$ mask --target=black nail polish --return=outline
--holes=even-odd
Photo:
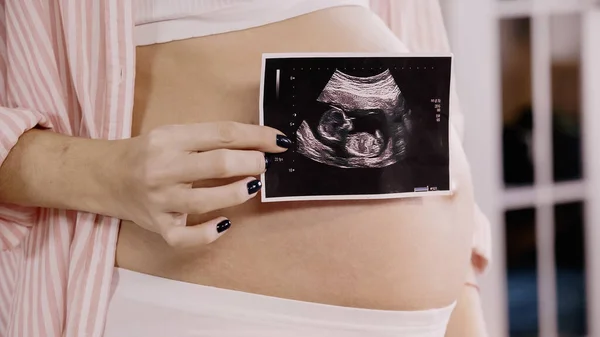
[[[292,146],[292,141],[287,137],[283,135],[277,135],[276,140],[276,142],[277,146],[288,149]]]
[[[266,154],[264,155],[265,159],[265,170],[269,170],[268,169],[271,163],[271,158],[270,154]]]
[[[250,182],[247,185],[248,194],[252,195],[260,190],[262,186],[262,182],[259,180],[254,180]]]
[[[223,232],[231,227],[231,222],[228,220],[224,220],[218,223],[216,228],[218,233],[222,233]]]

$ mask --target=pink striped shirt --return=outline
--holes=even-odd
[[[133,15],[131,1],[115,0],[0,0],[0,165],[24,132],[38,125],[62,134],[88,138],[119,139],[130,137],[135,69],[135,47],[133,41]],[[109,296],[119,220],[88,213],[0,204],[0,337],[102,336]],[[437,0],[372,0],[373,8],[412,51],[448,50]],[[474,255],[483,263],[476,265],[481,272],[489,258],[489,232],[482,216],[480,225],[474,239]]]

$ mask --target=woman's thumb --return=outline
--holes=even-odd
[[[179,249],[193,248],[209,244],[217,239],[227,231],[231,227],[231,222],[225,218],[221,217],[201,224],[189,226],[182,226],[170,227],[163,235],[163,237],[170,246]]]

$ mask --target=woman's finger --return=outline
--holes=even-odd
[[[267,165],[267,158],[265,154],[258,151],[236,150],[219,149],[206,152],[196,153],[191,153],[185,157],[184,161],[177,164],[174,172],[176,181],[185,183],[208,179],[215,179],[235,177],[255,176],[265,172]]]
[[[263,126],[226,121],[228,122],[222,122],[191,124],[171,126],[172,138],[180,149],[188,151],[201,152],[219,149],[251,149],[263,152],[268,152],[277,153],[282,152],[291,147],[292,143],[290,139],[274,128]]]
[[[184,249],[197,247],[209,244],[217,239],[226,232],[226,230],[230,228],[231,222],[225,218],[221,217],[201,224],[190,226],[170,226],[164,229],[162,235],[166,242],[172,247],[178,249]]]
[[[165,211],[172,212],[190,214],[202,214],[221,209],[238,205],[243,203],[255,196],[262,187],[262,183],[254,178],[248,178],[229,184],[216,187],[184,189],[178,193],[176,197],[170,199],[170,203]]]

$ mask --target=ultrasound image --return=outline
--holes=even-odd
[[[449,123],[451,56],[377,56],[345,54],[268,54],[263,56],[263,71],[260,100],[261,124],[275,128],[285,133],[295,143],[287,152],[271,156],[271,165],[261,178],[263,182],[262,201],[275,201],[386,198],[450,194],[449,156]]]
[[[306,120],[302,122],[297,132],[298,152],[308,158],[321,163],[342,168],[379,168],[391,165],[399,161],[405,153],[406,143],[405,138],[410,129],[409,111],[406,106],[405,101],[389,70],[373,76],[364,77],[352,76],[337,69],[317,99],[320,102],[329,105],[329,109],[323,113],[314,133]]]

